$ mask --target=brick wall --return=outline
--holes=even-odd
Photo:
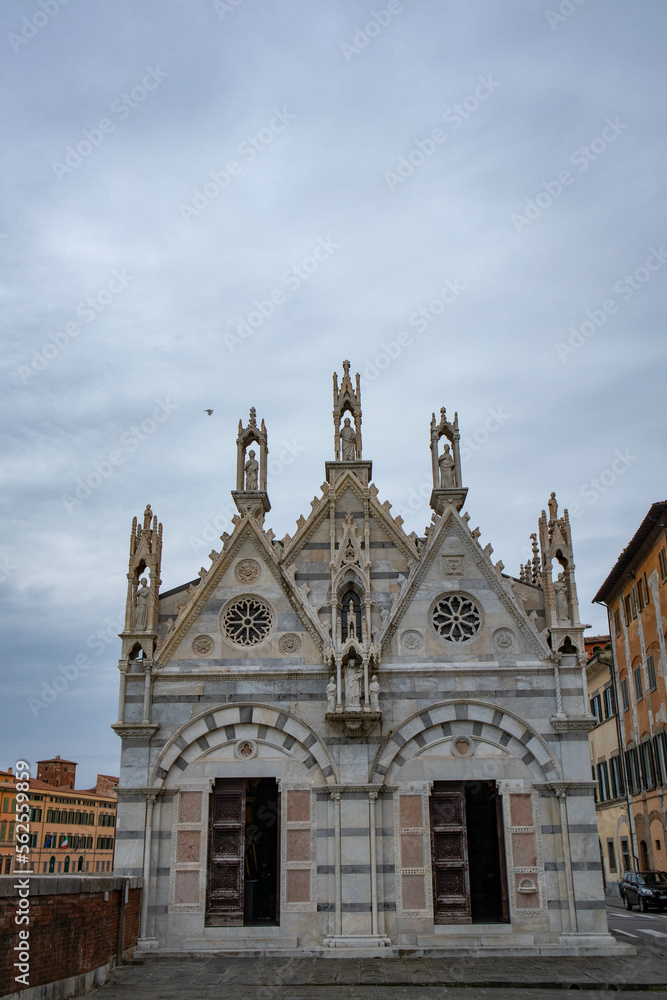
[[[30,972],[29,987],[35,987],[80,975],[105,965],[116,958],[119,944],[119,930],[123,899],[128,885],[128,901],[125,907],[123,951],[133,948],[137,942],[140,912],[141,880],[136,878],[68,876],[64,877],[29,877],[30,924],[16,925],[18,894],[14,887],[19,876],[0,877],[0,954],[15,956],[13,949],[19,942],[19,929],[29,929]],[[13,979],[18,970],[9,968],[16,959],[12,957],[9,962],[0,962],[0,997],[27,987]]]

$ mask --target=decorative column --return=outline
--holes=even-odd
[[[146,791],[146,817],[144,841],[143,874],[143,886],[141,908],[139,942],[146,950],[150,950],[150,940],[147,935],[148,914],[150,890],[152,837],[153,814],[154,806],[158,795],[157,791]]]
[[[377,789],[369,791],[369,821],[370,843],[370,864],[371,886],[371,931],[374,936],[379,935],[378,922],[377,866],[376,821],[376,803],[378,795]]]
[[[335,935],[339,937],[342,933],[342,895],[341,850],[341,820],[340,803],[341,795],[339,791],[332,791],[331,798],[334,808],[334,867],[335,889]]]
[[[151,719],[151,705],[152,683],[152,678],[151,665],[145,661],[144,688],[143,715],[142,721],[145,723],[150,723]]]
[[[129,669],[129,665],[127,661],[120,660],[119,665],[120,677],[119,692],[118,715],[118,724],[124,723],[125,703],[127,677],[127,673]]]
[[[574,883],[572,869],[571,849],[568,825],[568,820],[566,796],[566,789],[555,790],[559,802],[563,851],[565,867],[566,885],[567,889],[570,932],[577,933],[578,929],[576,913],[576,903],[574,891]]]

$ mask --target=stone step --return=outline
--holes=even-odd
[[[506,954],[511,954],[514,948],[530,948],[534,946],[534,936],[529,934],[484,934],[472,933],[466,935],[456,934],[456,939],[447,941],[441,934],[418,935],[416,944],[419,948],[450,949],[454,951],[461,949],[470,948],[483,950],[490,948],[504,949]]]
[[[183,940],[183,951],[232,953],[245,952],[271,952],[298,951],[298,938],[294,937],[252,937],[246,936],[224,937],[220,936],[215,938],[192,938]]]

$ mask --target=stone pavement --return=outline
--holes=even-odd
[[[263,957],[253,958],[226,958],[222,956],[191,958],[146,957],[141,964],[130,963],[115,970],[109,983],[94,992],[94,1000],[207,1000],[212,997],[218,1000],[314,1000],[329,997],[371,1000],[439,1000],[445,998],[508,1000],[520,990],[528,990],[524,997],[562,997],[563,988],[585,989],[588,997],[609,997],[609,991],[630,990],[634,997],[648,996],[649,991],[667,990],[667,958],[653,954],[647,962],[636,958],[602,959],[495,959],[392,958],[367,960]]]

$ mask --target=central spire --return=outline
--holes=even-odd
[[[332,474],[336,478],[347,469],[353,470],[362,480],[366,486],[371,479],[371,463],[362,461],[362,444],[361,425],[362,421],[360,375],[356,374],[354,388],[350,375],[350,362],[346,359],[343,363],[343,375],[339,386],[337,373],[333,372],[333,400],[334,446],[335,461],[326,463],[327,480],[333,484]]]

